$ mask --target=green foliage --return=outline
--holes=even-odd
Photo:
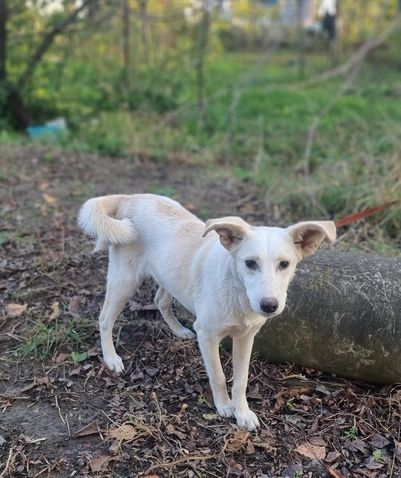
[[[223,163],[225,171],[242,181],[253,182],[266,192],[267,207],[280,211],[283,216],[299,219],[310,217],[338,217],[353,210],[377,204],[398,197],[401,182],[399,125],[401,121],[401,96],[399,43],[401,32],[370,54],[353,86],[341,96],[319,122],[310,153],[305,160],[306,144],[311,125],[337,94],[343,81],[341,77],[309,87],[298,85],[297,49],[289,48],[293,37],[289,32],[287,46],[270,55],[263,47],[264,27],[255,18],[278,19],[278,9],[267,9],[257,2],[238,1],[233,3],[234,16],[242,21],[232,23],[216,15],[212,20],[204,67],[204,109],[198,109],[196,67],[196,35],[202,15],[195,16],[189,21],[153,21],[145,25],[137,11],[135,1],[131,5],[134,13],[131,19],[131,68],[127,72],[123,62],[121,12],[117,6],[103,4],[93,18],[82,16],[74,27],[58,37],[35,71],[34,76],[22,92],[28,109],[35,122],[42,122],[61,115],[67,119],[70,133],[57,139],[63,147],[115,156],[140,154],[157,161],[178,158],[218,167]],[[10,83],[17,80],[46,32],[74,7],[74,2],[65,1],[66,11],[45,15],[36,1],[31,9],[21,0],[16,0],[18,8],[10,21],[9,57],[8,66]],[[338,62],[346,61],[355,45],[385,28],[395,16],[397,1],[363,3],[344,0],[341,7],[343,17],[342,50],[338,56]],[[371,245],[376,251],[389,253],[388,244],[399,240],[401,229],[401,207],[397,206],[371,220],[380,223],[380,233],[372,234]],[[305,80],[333,67],[322,43],[317,43],[305,55]],[[163,2],[149,0],[148,5],[149,15],[157,18],[176,14],[189,4],[185,0]],[[1,143],[14,141],[6,114],[0,114],[0,139]],[[0,87],[0,112],[5,111],[5,84]],[[174,196],[164,184],[157,190]]]
[[[14,349],[15,355],[21,358],[32,357],[36,359],[43,359],[47,358],[57,349],[64,346],[79,348],[82,344],[83,337],[88,333],[89,327],[89,323],[81,319],[78,320],[70,319],[64,322],[56,320],[49,322],[42,320],[34,323],[30,326],[26,328],[26,334],[23,341]],[[83,358],[82,354],[73,351],[72,359],[78,362],[86,359],[88,357]]]
[[[75,365],[76,364],[77,364],[84,361],[88,358],[88,353],[84,352],[80,353],[74,351],[71,353],[71,357]]]
[[[376,462],[379,463],[383,463],[384,459],[382,450],[378,449],[377,449],[373,451],[373,456]]]
[[[345,437],[352,440],[358,437],[359,431],[355,424],[353,426],[348,429],[345,433]]]

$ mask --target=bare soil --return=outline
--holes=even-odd
[[[181,162],[157,163],[148,158],[113,159],[63,151],[41,146],[0,146],[0,309],[0,477],[202,477],[334,477],[401,477],[400,413],[401,386],[381,387],[348,381],[289,364],[272,365],[253,357],[249,382],[249,398],[262,423],[261,431],[252,434],[238,429],[232,420],[216,417],[207,380],[196,343],[178,340],[171,334],[152,304],[154,285],[148,282],[126,308],[116,328],[117,347],[125,362],[127,372],[121,377],[114,376],[102,364],[96,322],[104,294],[107,255],[91,255],[91,243],[76,227],[76,217],[79,206],[88,197],[110,193],[167,192],[202,218],[238,213],[252,222],[266,222],[275,218],[268,215],[257,191],[248,184],[240,184],[212,171]],[[222,361],[228,377],[231,368],[230,354],[222,350]]]

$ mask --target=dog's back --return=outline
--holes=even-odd
[[[189,280],[191,273],[199,273],[193,270],[193,259],[203,243],[209,243],[209,239],[203,239],[204,223],[174,200],[169,198],[151,194],[136,194],[134,195],[116,195],[100,197],[88,200],[82,207],[79,216],[78,221],[85,232],[96,239],[95,252],[112,246],[110,258],[110,267],[113,267],[112,263],[118,261],[117,256],[123,255],[127,256],[142,278],[151,277],[159,284],[164,286],[167,290],[191,309],[194,306],[182,297],[193,297],[190,288],[194,282]]]

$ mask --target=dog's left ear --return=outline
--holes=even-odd
[[[289,227],[288,229],[289,233],[292,238],[294,243],[300,250],[303,257],[314,254],[322,242],[326,239],[332,242],[336,239],[336,227],[334,221],[313,221],[309,222],[301,222]]]
[[[239,217],[222,217],[224,218],[211,219],[206,222],[205,229],[202,237],[204,237],[212,230],[216,231],[220,237],[220,241],[223,246],[230,251],[233,251],[240,243],[245,235],[250,229],[250,225]]]

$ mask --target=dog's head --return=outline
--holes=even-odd
[[[288,286],[294,275],[297,263],[304,257],[314,254],[322,242],[326,239],[333,242],[336,237],[336,227],[333,221],[300,222],[287,228],[269,227],[253,227],[238,217],[225,217],[207,221],[203,236],[206,236],[209,232],[214,231],[219,235],[221,244],[230,252],[235,265],[235,270],[246,291],[251,307],[255,313],[270,317],[280,314],[285,308]]]

